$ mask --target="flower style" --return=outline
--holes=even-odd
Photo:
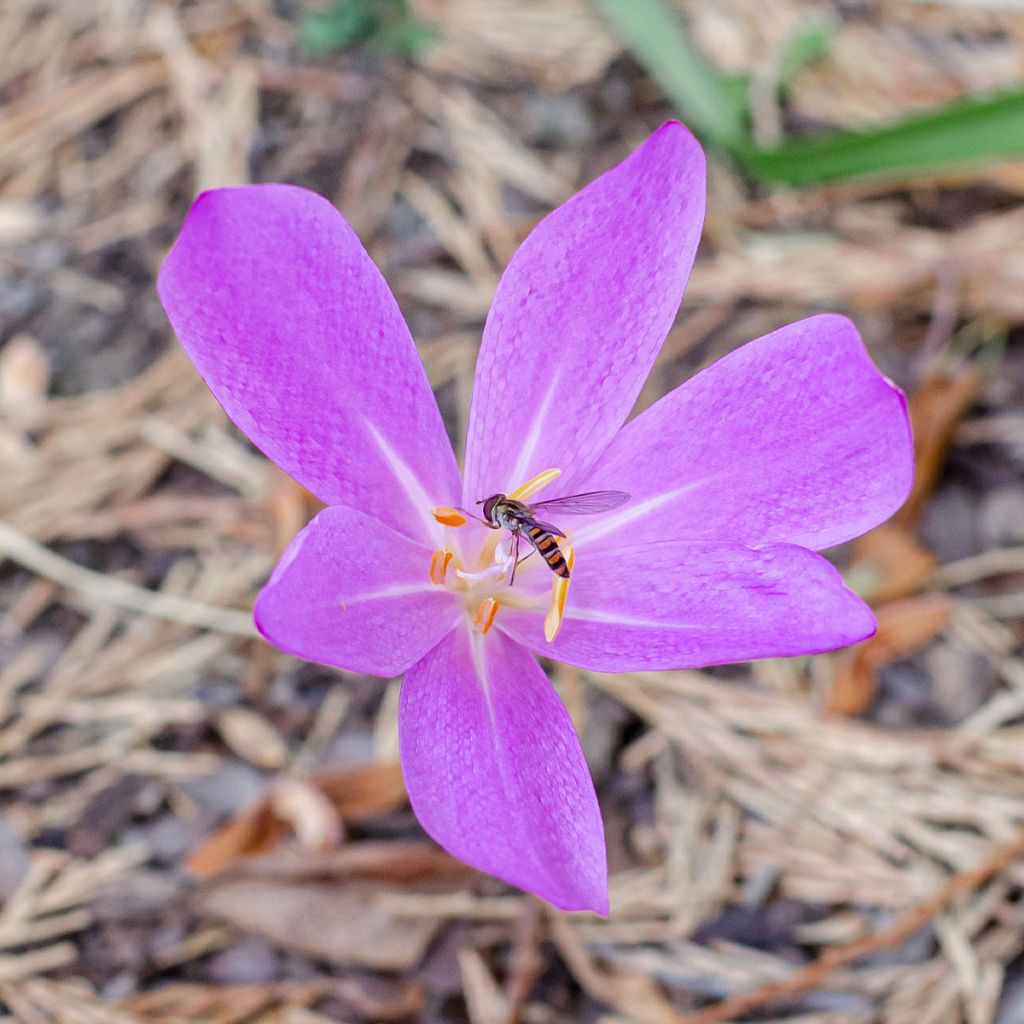
[[[837,315],[818,315],[768,334],[716,362],[624,425],[679,307],[703,223],[704,155],[685,127],[670,121],[627,158],[539,223],[514,256],[497,289],[478,356],[463,480],[412,338],[388,287],[348,224],[324,198],[293,186],[267,185],[222,189],[199,196],[160,275],[159,294],[182,343],[225,411],[260,449],[328,506],[292,541],[255,605],[257,627],[276,647],[309,660],[386,678],[405,673],[399,712],[401,761],[412,806],[427,832],[453,855],[564,908],[608,912],[603,821],[573,723],[533,655],[603,672],[668,669],[829,650],[872,635],[874,617],[817,551],[851,538],[885,520],[905,500],[913,468],[904,396],[874,368],[851,322]],[[610,512],[573,520],[561,544],[573,566],[570,581],[557,578],[538,556],[521,561],[511,584],[510,538],[458,513],[497,493],[528,499],[546,485],[544,498],[602,489],[627,491],[631,500]]]

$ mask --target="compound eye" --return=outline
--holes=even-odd
[[[496,494],[484,500],[482,510],[484,517],[489,523],[494,524],[493,512],[496,505],[504,495]]]

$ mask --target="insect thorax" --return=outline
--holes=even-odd
[[[530,517],[530,511],[527,506],[513,499],[505,498],[498,502],[493,511],[493,520],[499,527],[513,532],[519,530]]]

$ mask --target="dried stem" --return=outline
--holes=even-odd
[[[162,594],[80,566],[64,558],[5,523],[0,522],[0,557],[6,557],[33,572],[81,594],[92,601],[114,606],[126,611],[145,614],[222,633],[249,637],[257,635],[250,616],[246,612],[213,606],[167,594]]]

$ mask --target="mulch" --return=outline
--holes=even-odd
[[[304,665],[257,639],[248,612],[279,551],[316,505],[234,431],[174,341],[153,290],[155,274],[195,192],[227,182],[286,180],[321,191],[343,210],[386,275],[412,327],[454,440],[464,435],[479,329],[501,270],[532,224],[673,113],[584,0],[416,0],[438,37],[414,64],[366,48],[318,59],[296,44],[299,3],[7,0],[0,15],[0,1022],[291,1024],[367,1021],[698,1024],[744,1019],[809,1024],[1014,1024],[1024,1019],[1024,724],[1024,164],[958,170],[943,177],[767,191],[712,154],[707,229],[687,297],[640,407],[745,340],[821,309],[853,315],[879,365],[911,394],[921,472],[911,503],[893,522],[835,554],[848,579],[877,606],[880,634],[852,651],[705,671],[599,676],[557,665],[550,671],[582,735],[607,822],[613,915],[565,915],[454,862],[428,842],[409,810],[396,766],[397,685]],[[758,138],[823,125],[855,126],[1012,82],[1024,64],[1024,16],[1006,5],[718,0],[683,4],[700,46],[725,70],[751,75]],[[810,16],[827,16],[835,34],[826,58],[799,74],[784,99],[766,85],[785,40]]]

